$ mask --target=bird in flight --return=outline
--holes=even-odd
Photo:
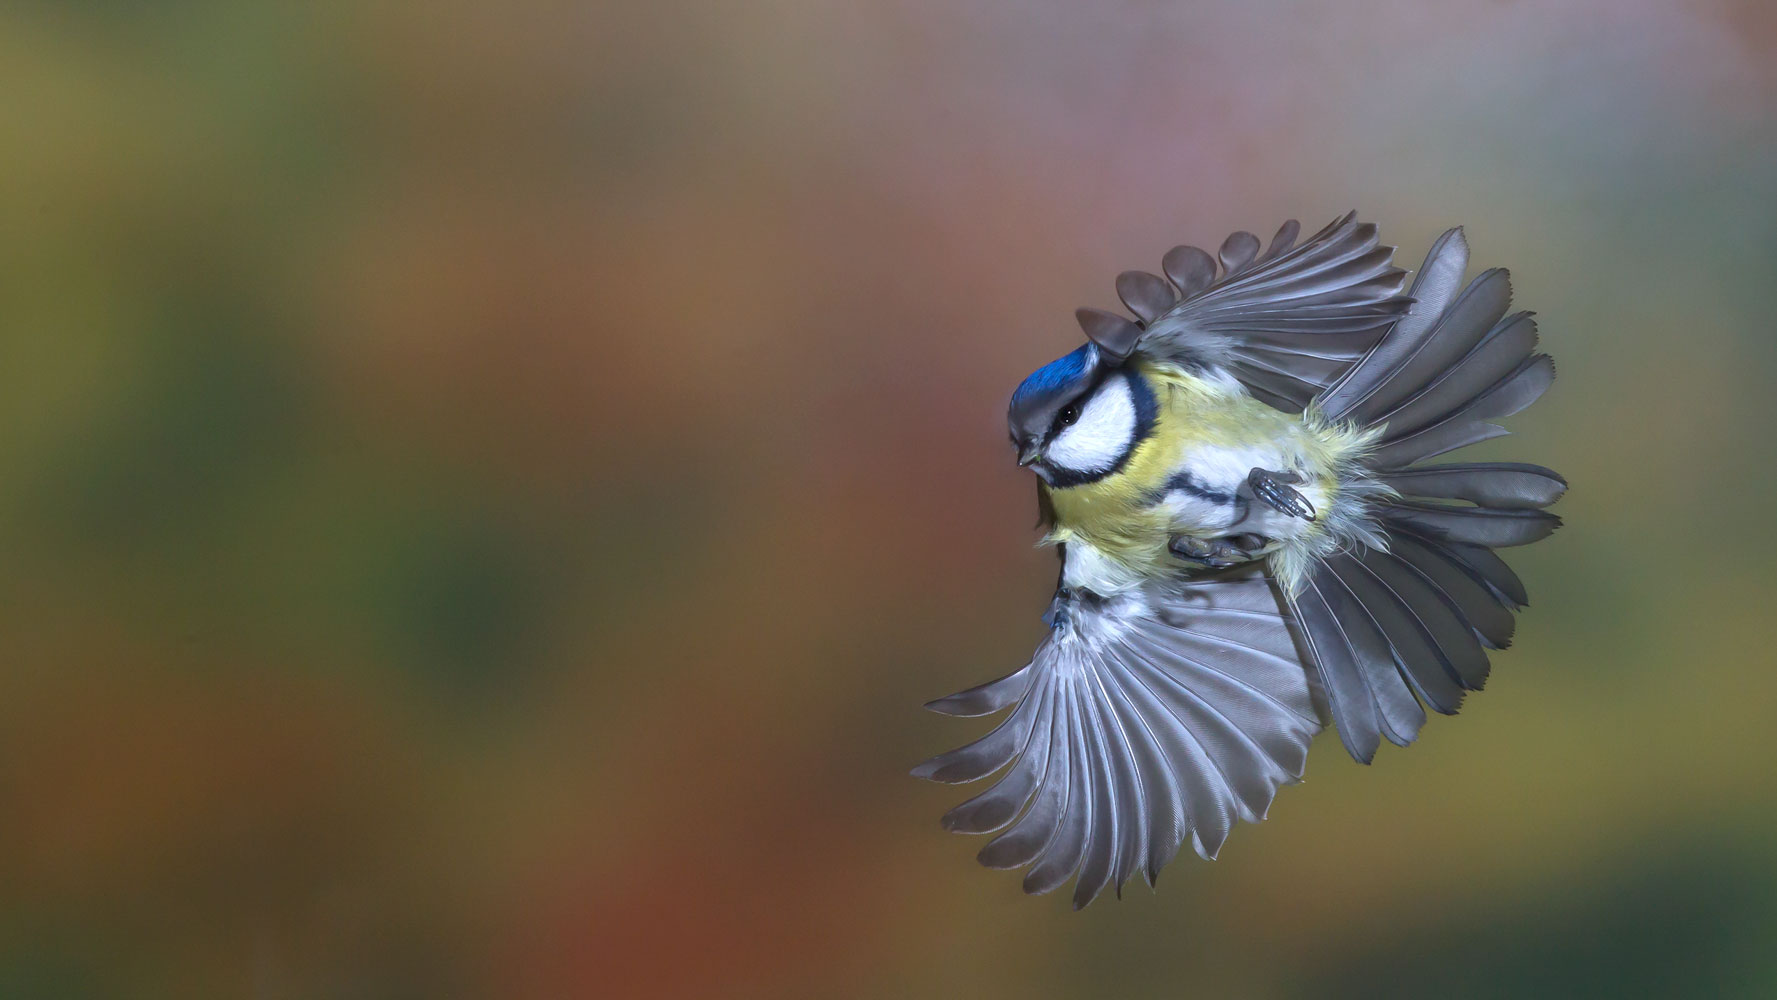
[[[1200,856],[1214,858],[1236,820],[1261,821],[1280,785],[1301,780],[1311,739],[1330,722],[1353,759],[1368,764],[1382,743],[1411,744],[1431,711],[1451,715],[1489,676],[1488,651],[1506,648],[1527,592],[1494,549],[1542,540],[1561,523],[1547,508],[1567,485],[1549,468],[1515,462],[1429,462],[1456,449],[1508,433],[1492,421],[1521,411],[1549,388],[1555,373],[1528,312],[1511,312],[1508,272],[1488,269],[1464,284],[1469,251],[1460,228],[1439,237],[1410,286],[1372,226],[1347,215],[1299,244],[1294,219],[1264,249],[1252,233],[1231,234],[1215,254],[1183,245],[1163,255],[1164,277],[1135,270],[1118,275],[1115,291],[1133,318],[1089,308],[1076,313],[1088,342],[1028,376],[1011,397],[1008,428],[1020,465],[1034,471],[1046,536],[1062,558],[1058,588],[1043,619],[1050,629],[1026,667],[927,706],[949,716],[1009,715],[983,738],[920,764],[914,775],[952,784],[1001,777],[942,818],[952,832],[991,835],[978,857],[989,868],[1023,868],[1026,892],[1049,893],[1074,878],[1075,909],[1140,872],[1150,885],[1187,839]]]

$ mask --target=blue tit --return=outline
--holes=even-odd
[[[1567,488],[1559,474],[1529,463],[1426,461],[1506,432],[1492,421],[1523,410],[1548,388],[1555,373],[1528,312],[1511,312],[1508,273],[1490,269],[1464,284],[1469,249],[1459,228],[1437,239],[1409,289],[1372,226],[1347,215],[1301,243],[1292,220],[1265,249],[1250,232],[1231,235],[1216,254],[1181,246],[1163,256],[1164,276],[1125,271],[1115,288],[1133,318],[1088,308],[1077,313],[1088,342],[1029,376],[1013,394],[1007,419],[1019,464],[1034,471],[1049,543],[1061,554],[1060,584],[1044,619],[1050,628],[1029,664],[1007,676],[928,705],[955,717],[1011,712],[984,738],[921,764],[915,775],[949,783],[1002,777],[942,819],[950,831],[993,835],[978,856],[988,868],[1025,868],[1024,890],[1048,893],[1073,878],[1076,909],[1140,871],[1150,885],[1187,839],[1201,857],[1214,858],[1236,820],[1261,821],[1280,785],[1301,780],[1311,739],[1330,722],[1353,759],[1368,764],[1384,739],[1403,747],[1416,739],[1429,710],[1450,715],[1487,680],[1490,651],[1507,646],[1527,592],[1494,549],[1544,539],[1561,523],[1545,509]]]

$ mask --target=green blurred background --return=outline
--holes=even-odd
[[[1762,0],[1309,4],[1109,2],[391,3],[57,2],[0,7],[0,960],[0,997],[1215,997],[1768,996],[1777,993],[1777,786],[1771,764],[1777,336],[1777,14]],[[1004,445],[1003,401],[1022,374],[1075,344],[1074,306],[1114,304],[1110,278],[1168,248],[1299,217],[1313,228],[1355,207],[1414,265],[1442,227],[1466,223],[1476,266],[1509,265],[1563,378],[1486,453],[1548,463],[1572,480],[1565,531],[1513,557],[1536,600],[1487,692],[1366,770],[1326,737],[1263,825],[1239,829],[1216,864],[1181,858],[1161,886],[1076,913],[972,862],[973,844],[937,828],[959,791],[910,780],[907,766],[975,732],[918,704],[1018,666],[1040,636],[1053,555],[1033,549],[1031,485]]]

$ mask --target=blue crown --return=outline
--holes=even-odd
[[[1011,400],[1015,403],[1050,392],[1075,382],[1087,369],[1091,362],[1091,353],[1096,349],[1088,343],[1040,368],[1027,377],[1016,389]]]

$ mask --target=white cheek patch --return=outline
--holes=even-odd
[[[1086,403],[1078,420],[1051,440],[1046,450],[1047,461],[1056,467],[1078,473],[1104,472],[1113,467],[1132,445],[1137,423],[1136,407],[1128,381],[1122,377],[1114,377],[1105,381]]]

